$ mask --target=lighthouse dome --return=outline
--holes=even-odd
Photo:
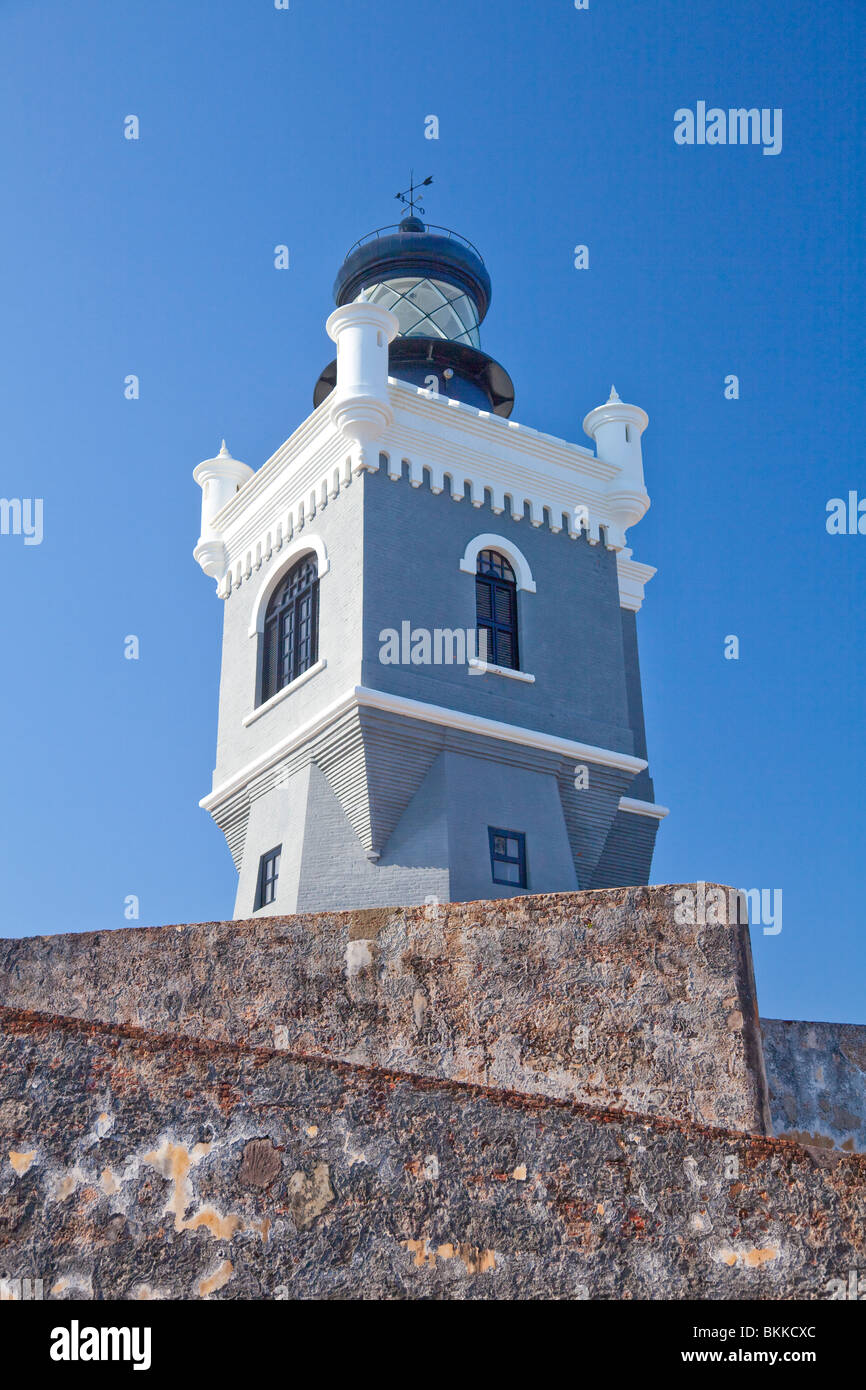
[[[429,226],[411,215],[395,227],[381,228],[352,246],[334,284],[334,297],[338,306],[352,301],[363,288],[368,301],[379,303],[394,312],[400,323],[400,336],[438,338],[479,347],[479,326],[489,307],[492,290],[489,276],[479,252],[469,241],[448,229]]]
[[[352,302],[363,293],[365,300],[391,310],[399,323],[398,334],[389,347],[389,370],[393,376],[501,415],[510,416],[514,399],[513,383],[505,369],[480,349],[480,326],[490,306],[492,291],[490,277],[480,252],[471,242],[450,229],[426,223],[412,213],[398,224],[380,228],[355,243],[350,249],[334,282],[334,298],[338,308]],[[336,380],[336,363],[330,364],[320,376],[313,398],[317,406],[330,392]]]

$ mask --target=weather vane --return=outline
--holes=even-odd
[[[416,186],[414,182],[414,171],[410,169],[410,185],[408,189],[395,195],[409,211],[411,216],[417,212],[423,215],[426,210],[419,204],[416,196],[419,190],[432,184],[433,180],[432,176],[428,176],[423,182]]]

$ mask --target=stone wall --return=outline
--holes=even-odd
[[[762,1020],[763,1045],[774,1133],[811,1145],[854,1151],[866,1151],[866,1026],[828,1023]]]
[[[866,1159],[687,1123],[593,1110],[586,1106],[375,1068],[0,1009],[0,1277],[43,1280],[46,1298],[200,1298],[519,1299],[593,1298],[828,1299],[849,1288],[865,1268]],[[129,982],[104,976],[108,1002],[117,1005]]]
[[[674,886],[544,895],[489,902],[363,911],[0,941],[0,1003],[15,1007],[329,1057],[408,1072],[760,1133],[770,1132],[747,926],[679,925],[674,921]]]

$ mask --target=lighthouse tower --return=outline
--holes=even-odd
[[[194,470],[203,491],[201,535],[194,553],[223,602],[224,624],[217,758],[212,790],[201,802],[224,832],[239,874],[235,916],[500,897],[647,882],[657,826],[667,810],[655,803],[647,760],[635,621],[652,568],[634,560],[626,536],[648,508],[640,446],[647,414],[612,394],[583,420],[594,450],[513,421],[514,386],[506,370],[480,348],[480,328],[491,300],[491,281],[479,251],[456,233],[425,224],[413,211],[398,226],[378,231],[352,247],[335,281],[336,307],[325,324],[337,353],[315,383],[312,413],[255,473],[225,448]]]

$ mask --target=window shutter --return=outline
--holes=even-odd
[[[476,579],[476,615],[479,623],[491,621],[493,616],[491,598],[491,586],[487,581]]]

